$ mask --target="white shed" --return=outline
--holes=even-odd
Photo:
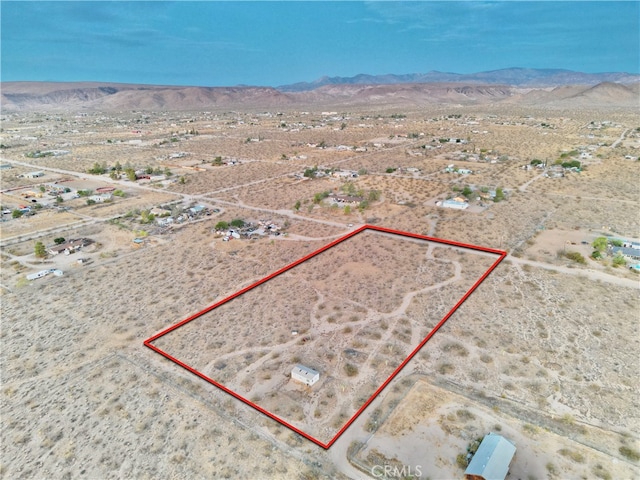
[[[319,379],[320,373],[308,367],[301,365],[296,365],[292,370],[291,375],[292,379],[300,382],[310,386],[316,383]]]

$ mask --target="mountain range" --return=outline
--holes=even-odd
[[[277,87],[279,91],[290,92],[313,90],[326,85],[349,84],[367,85],[413,83],[437,83],[498,84],[525,87],[548,87],[564,85],[593,85],[604,82],[627,83],[632,83],[640,81],[640,75],[616,72],[600,73],[585,73],[562,69],[509,68],[468,74],[463,74],[432,71],[425,73],[374,75],[361,74],[351,77],[323,77],[312,82],[303,82]]]
[[[90,82],[4,82],[0,84],[0,106],[3,111],[54,111],[75,110],[98,111],[148,110],[195,110],[219,108],[240,108],[273,109],[323,107],[346,107],[369,106],[377,107],[424,106],[441,104],[474,105],[501,103],[516,105],[542,105],[562,107],[638,107],[640,103],[640,75],[621,73],[591,74],[561,70],[507,69],[473,74],[456,74],[433,72],[424,74],[342,77],[324,78],[312,83],[300,83],[276,88],[248,86],[221,87],[169,86]]]

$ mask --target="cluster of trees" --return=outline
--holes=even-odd
[[[311,178],[315,178],[316,174],[318,171],[318,167],[316,166],[317,167],[309,168],[305,169],[304,174],[303,172],[304,177]]]
[[[603,258],[606,251],[610,245],[616,247],[622,247],[624,243],[620,240],[616,239],[608,239],[604,236],[600,236],[595,239],[592,243],[594,250],[591,255],[591,259],[598,260]],[[626,261],[623,255],[619,251],[612,259],[612,266],[616,267],[625,265]]]
[[[475,199],[477,197],[477,193],[467,185],[461,192],[457,186],[452,189],[455,191],[459,191],[463,196],[469,200]],[[495,191],[495,195],[493,198],[493,202],[499,202],[505,199],[505,195],[504,191],[501,187],[497,187]],[[479,190],[485,193],[489,191],[488,187],[484,187]]]
[[[572,161],[565,162],[561,162],[561,166],[564,168],[576,168],[580,169],[581,167],[581,162],[577,160],[570,160]]]
[[[88,170],[88,173],[99,175],[109,172],[110,178],[115,180],[120,178],[121,174],[124,174],[129,180],[133,181],[137,180],[135,169],[129,165],[123,167],[119,161],[112,167],[108,167],[104,162],[101,164],[97,162]],[[172,174],[168,167],[163,169],[159,166],[155,168],[148,166],[144,170],[146,174],[165,175],[168,179]]]
[[[330,191],[322,191],[324,192],[319,192],[315,194],[313,198],[313,202],[314,204],[318,204],[323,200],[328,197],[331,193]]]
[[[227,230],[231,227],[240,228],[244,227],[246,223],[244,220],[237,218],[230,221],[231,222],[222,221],[218,222],[215,226],[215,229],[220,231]]]

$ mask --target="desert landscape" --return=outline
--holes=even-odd
[[[439,83],[388,85],[324,85],[314,89],[147,87],[132,85],[3,82],[0,145],[2,356],[0,477],[5,478],[396,478],[463,478],[470,446],[490,432],[501,433],[518,447],[507,478],[640,478],[638,370],[640,263],[638,83],[542,87]],[[150,343],[326,444],[369,399],[372,403],[325,449],[142,344],[148,339],[365,225],[506,251],[506,257],[377,396],[370,397],[495,261],[497,256],[422,239],[411,239],[368,229]],[[290,377],[296,363],[318,370],[321,379],[309,387]]]

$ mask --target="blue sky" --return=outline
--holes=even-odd
[[[518,1],[376,2],[248,2],[155,2],[0,1],[1,80],[94,81],[208,86],[255,85],[279,85],[314,80],[322,76],[352,76],[357,74],[422,73],[433,70],[468,73],[512,67],[559,68],[588,72],[640,72],[639,2]]]

